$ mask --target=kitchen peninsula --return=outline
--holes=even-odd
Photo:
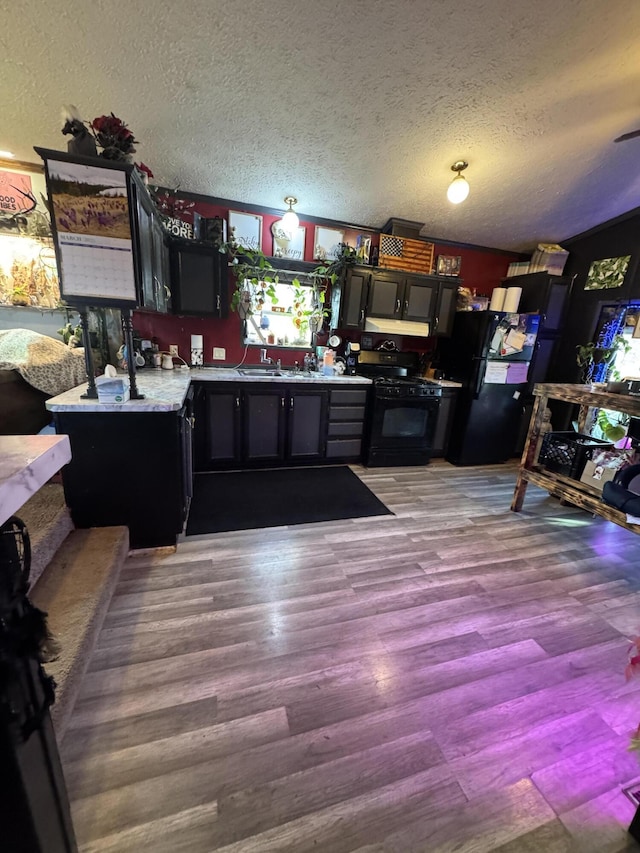
[[[286,464],[318,464],[359,460],[367,390],[372,381],[362,376],[327,376],[317,373],[265,370],[248,366],[244,368],[206,368],[140,371],[136,377],[144,399],[111,404],[83,398],[84,384],[47,401],[47,408],[53,413],[57,432],[69,435],[73,456],[63,475],[66,500],[76,527],[128,525],[132,548],[174,546],[187,518],[192,489],[194,421],[197,468],[212,468],[206,463],[225,441],[239,442],[238,457],[232,455],[229,464],[235,467]],[[226,423],[212,422],[213,414],[229,415]],[[267,445],[272,437],[273,450]]]

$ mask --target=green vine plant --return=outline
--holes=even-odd
[[[278,272],[261,250],[239,246],[232,233],[231,239],[220,244],[219,251],[227,256],[235,279],[235,285],[230,306],[243,319],[254,313],[259,313],[268,299],[273,305],[278,303],[276,285],[279,281]],[[301,324],[300,332],[309,329],[313,332],[318,332],[329,313],[325,306],[327,289],[343,277],[347,269],[356,262],[356,250],[345,244],[341,244],[338,256],[328,264],[323,264],[304,274],[312,289],[311,308],[298,307]],[[294,288],[296,301],[302,306],[303,284],[297,276],[290,282]]]
[[[582,370],[582,378],[584,382],[589,382],[596,365],[605,364],[612,379],[618,379],[621,375],[613,366],[616,356],[620,352],[628,353],[631,347],[624,335],[618,334],[613,339],[609,347],[599,347],[593,342],[576,346],[576,360],[578,365]]]

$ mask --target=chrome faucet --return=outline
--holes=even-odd
[[[274,362],[272,358],[267,356],[267,349],[263,347],[260,351],[260,360],[262,364],[275,364],[276,371],[280,371],[282,366],[281,359],[279,358]]]

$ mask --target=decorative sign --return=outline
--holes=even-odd
[[[46,308],[56,308],[60,301],[58,274],[49,218],[46,206],[46,183],[42,168],[38,166],[12,164],[5,162],[0,167],[0,305],[34,306]]]
[[[243,247],[254,250],[262,250],[262,216],[229,210],[229,227],[237,244]]]
[[[273,247],[272,256],[278,258],[284,258],[300,260],[304,260],[305,239],[306,235],[306,228],[303,226],[298,227],[292,235],[283,229],[279,220],[272,224],[271,229],[273,237]]]
[[[164,219],[165,228],[174,236],[189,239],[193,239],[194,235],[194,229],[191,223],[185,222],[178,218],[170,216]]]
[[[64,299],[75,301],[120,304],[137,302],[130,217],[130,205],[127,171],[52,159],[46,159],[48,190],[53,211],[61,275],[61,292]]]
[[[344,231],[325,227],[316,226],[315,231],[314,254],[313,256],[315,260],[334,260],[338,258],[340,254],[340,244],[344,243]]]

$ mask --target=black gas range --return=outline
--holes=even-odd
[[[443,391],[439,385],[421,377],[404,377],[378,376],[372,378],[375,396],[384,398],[423,397],[440,397]]]
[[[424,465],[429,463],[439,409],[442,390],[438,384],[418,376],[418,359],[415,353],[383,352],[370,351],[361,353],[358,372],[373,380],[371,411],[368,424],[365,458],[366,466]]]

